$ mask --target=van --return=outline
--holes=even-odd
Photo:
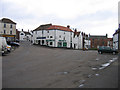
[[[7,53],[7,45],[6,38],[4,37],[0,37],[0,56],[2,53],[2,55],[6,53]]]

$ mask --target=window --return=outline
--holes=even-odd
[[[12,31],[10,31],[10,34],[12,34]]]
[[[49,33],[49,31],[46,32]]]
[[[65,32],[64,33],[65,35]]]
[[[61,35],[58,37],[61,38]]]
[[[6,28],[6,24],[4,24],[4,28]]]
[[[37,35],[37,30],[36,33]]]
[[[65,41],[65,36],[64,39]]]
[[[62,47],[62,42],[58,42],[58,47]]]
[[[50,38],[53,38],[51,35]]]
[[[42,31],[42,35],[44,33],[43,29]]]
[[[4,34],[6,34],[6,30],[4,30]]]
[[[46,37],[49,38],[49,36]]]
[[[53,42],[50,42],[50,45],[53,45]]]
[[[63,42],[63,47],[67,47],[67,42]]]
[[[10,28],[12,28],[12,24],[11,23]]]
[[[103,40],[102,45],[104,45],[104,41]]]

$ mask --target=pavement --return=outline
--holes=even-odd
[[[96,88],[94,87],[103,88],[117,88],[118,86],[118,71],[117,69],[118,65],[117,61],[118,59],[118,55],[106,54],[100,54],[99,55],[97,51],[88,51],[65,49],[54,48],[50,48],[42,47],[38,45],[33,45],[29,42],[20,42],[21,46],[17,48],[9,54],[5,56],[3,56],[2,61],[3,74],[2,77],[3,80],[2,85],[3,88]],[[109,65],[109,66],[104,69],[99,70],[100,66],[114,59],[117,59]]]

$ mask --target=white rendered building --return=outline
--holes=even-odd
[[[56,25],[48,24],[44,24],[46,25],[41,25],[37,28],[34,30],[33,31],[33,35],[32,40],[33,44],[44,45],[44,46],[55,47],[69,48],[80,49],[84,49],[82,48],[86,45],[83,44],[83,36],[81,32],[77,32],[76,29],[74,32],[71,30],[69,24],[67,27]]]
[[[22,30],[22,32],[21,30],[19,34],[20,40],[21,41],[31,41],[32,40],[32,36],[30,32],[29,31],[27,32]]]
[[[69,28],[69,26],[67,27],[55,25],[49,24],[45,24],[47,25],[42,25],[37,28],[34,30],[33,31],[33,44],[46,45],[44,46],[55,47],[61,47],[72,48],[73,31]]]

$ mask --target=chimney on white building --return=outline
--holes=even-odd
[[[70,25],[67,25],[67,28],[70,28]]]

